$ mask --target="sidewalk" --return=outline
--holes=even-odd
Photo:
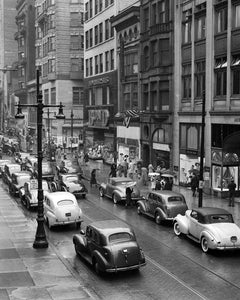
[[[72,268],[64,257],[63,258],[51,243],[47,249],[35,249],[32,247],[35,237],[37,224],[36,220],[30,220],[25,217],[21,208],[8,194],[0,185],[0,279],[0,300],[7,300],[62,300],[99,299],[92,291],[84,285],[80,275]]]
[[[228,199],[221,198],[217,198],[216,196],[204,194],[203,195],[202,207],[218,207],[223,208],[229,211],[233,215],[235,223],[240,227],[240,198],[235,198],[235,207],[228,207]],[[110,172],[110,166],[105,164],[101,161],[96,161],[90,160],[87,164],[82,165],[83,172],[86,178],[90,179],[91,172],[94,168],[98,170],[96,175],[97,181],[100,185],[102,182],[106,182]],[[182,193],[185,197],[187,204],[190,209],[194,207],[198,207],[198,196],[193,198],[192,193],[190,188],[179,186],[173,186],[174,191]],[[142,195],[146,196],[149,191],[151,191],[150,182],[148,186],[144,186],[140,187]]]

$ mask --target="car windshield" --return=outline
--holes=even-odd
[[[183,198],[179,196],[173,196],[168,198],[168,202],[172,202],[170,203],[175,202],[183,202]]]
[[[120,233],[116,233],[109,236],[109,242],[112,243],[122,242],[129,241],[133,238],[132,237],[129,233],[125,232],[118,232]]]
[[[209,215],[208,217],[209,223],[233,223],[233,219],[231,214],[215,214],[213,215]]]
[[[71,200],[69,199],[63,199],[65,200],[61,200],[57,202],[57,205],[60,206],[72,205],[75,203]]]

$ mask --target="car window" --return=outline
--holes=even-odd
[[[172,196],[168,198],[168,202],[183,202],[183,198],[179,196]]]
[[[157,202],[161,203],[162,205],[163,201],[162,198],[158,196],[157,197]]]
[[[93,241],[97,244],[99,244],[99,237],[97,233],[98,232],[93,231],[93,238],[92,236]]]
[[[72,205],[75,203],[71,200],[69,199],[63,199],[65,200],[61,200],[57,202],[58,207],[59,206]]]
[[[208,219],[209,221],[209,223],[233,223],[233,219],[231,214],[218,214],[214,215],[209,215]]]
[[[121,233],[116,233],[109,236],[109,242],[112,243],[120,242],[129,241],[133,238],[132,237],[129,233],[125,232],[119,232]]]
[[[86,232],[86,236],[90,238],[92,237],[92,229],[89,227],[87,227]]]

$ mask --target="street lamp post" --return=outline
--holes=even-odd
[[[199,192],[198,207],[202,207],[203,189],[203,182],[204,184],[203,175],[203,171],[204,153],[204,149],[205,141],[204,137],[205,125],[205,91],[203,91],[202,100],[202,114],[201,112],[202,117],[201,130],[201,139],[200,158],[200,165],[199,184]]]
[[[74,118],[73,110],[71,110],[71,116],[70,114],[71,120],[71,154],[73,158],[73,116]]]
[[[42,95],[39,90],[39,71],[37,68],[37,77],[36,81],[37,87],[37,104],[18,104],[18,109],[15,118],[23,120],[24,116],[21,111],[21,107],[37,107],[37,148],[38,158],[37,156],[38,162],[38,202],[37,229],[33,246],[35,248],[47,248],[48,244],[45,232],[44,226],[43,203],[42,175],[42,162],[43,158],[42,143],[43,111],[44,107],[59,107],[59,112],[56,116],[57,119],[64,119],[65,117],[63,113],[63,106],[61,102],[60,105],[47,105],[43,104]]]
[[[50,146],[51,148],[50,139],[50,116],[49,107],[47,112],[48,124],[48,130],[47,128],[48,132],[48,150],[49,160],[51,160],[51,153],[50,149],[51,151]]]

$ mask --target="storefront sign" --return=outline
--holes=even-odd
[[[108,123],[109,119],[109,111],[106,109],[97,109],[95,110],[88,110],[88,113],[89,127],[106,127]]]
[[[106,84],[110,82],[110,81],[109,77],[105,77],[101,78],[89,81],[89,86],[93,86],[97,85]]]
[[[197,156],[198,154],[198,150],[188,149],[186,149],[186,154],[189,155],[193,155]]]
[[[168,144],[154,143],[153,144],[153,149],[155,150],[159,150],[166,151],[170,152],[170,149]]]

